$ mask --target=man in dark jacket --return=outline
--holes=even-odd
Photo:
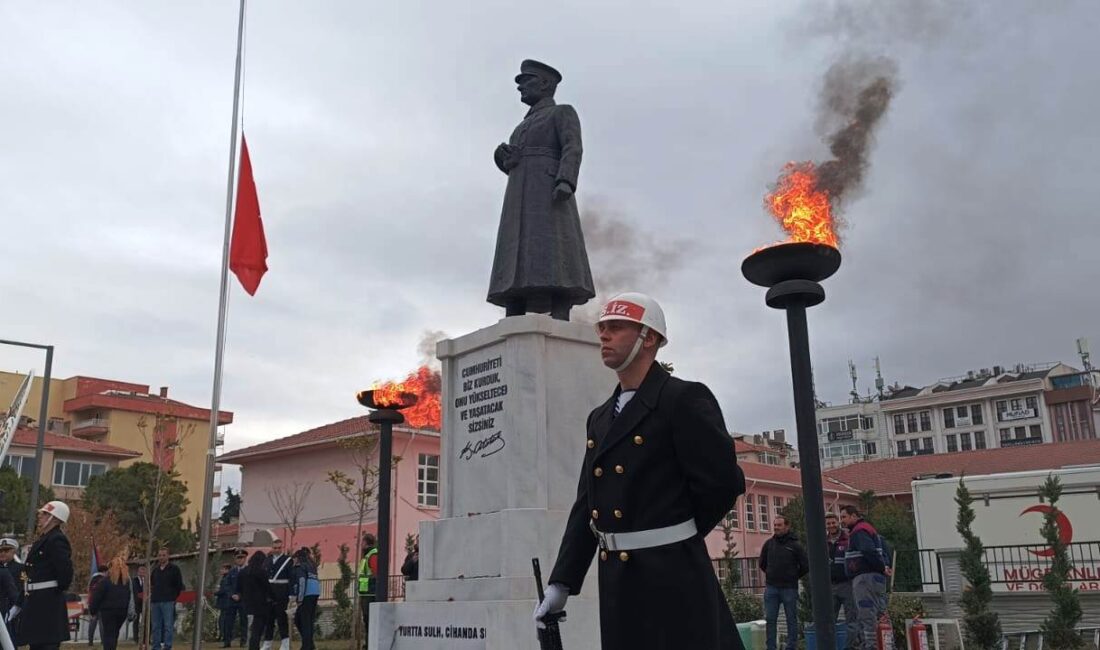
[[[238,549],[235,554],[235,565],[230,569],[230,573],[233,590],[230,596],[236,609],[236,615],[239,619],[240,647],[245,647],[248,642],[248,627],[249,625],[248,616],[244,608],[242,590],[240,582],[241,573],[245,569],[248,556],[247,550],[242,549]]]
[[[265,567],[267,571],[271,590],[273,596],[272,615],[267,624],[263,645],[263,650],[270,650],[275,632],[277,627],[280,641],[280,650],[289,650],[289,624],[287,615],[290,593],[290,583],[293,565],[291,556],[283,552],[284,546],[282,539],[273,539],[271,554],[267,557]]]
[[[534,612],[538,625],[546,614],[563,610],[568,595],[578,593],[597,547],[602,649],[607,650],[642,648],[649,650],[740,650],[742,646],[703,540],[744,491],[744,479],[716,399],[705,385],[672,377],[654,358],[667,339],[663,313],[654,299],[639,293],[616,295],[605,307],[597,325],[604,365],[616,371],[620,382],[609,399],[588,416],[585,454],[581,469],[576,501],[569,514],[558,555],[545,596]]]
[[[859,634],[856,616],[856,607],[852,595],[851,581],[846,572],[846,555],[849,543],[849,536],[847,530],[840,525],[839,518],[835,513],[830,512],[825,515],[828,551],[831,564],[830,577],[833,596],[834,616],[838,616],[842,607],[844,611],[849,647],[857,647],[857,639]]]
[[[144,610],[144,601],[145,589],[148,583],[147,568],[144,563],[137,566],[137,575],[131,578],[131,586],[134,596],[134,608],[135,614],[133,622],[133,639],[137,641],[139,650],[144,650],[147,646],[147,640],[144,633],[144,627],[141,623]]]
[[[862,518],[856,507],[848,505],[841,508],[841,522],[849,531],[849,543],[846,555],[846,571],[852,582],[852,591],[857,610],[857,622],[859,630],[859,641],[852,646],[872,650],[877,647],[876,628],[878,620],[886,610],[887,602],[886,577],[889,567],[882,539],[872,525]]]
[[[550,66],[533,60],[524,60],[515,79],[523,103],[531,107],[524,119],[514,130],[507,144],[500,144],[493,155],[497,167],[508,176],[487,300],[493,304],[504,307],[506,316],[549,312],[554,319],[568,320],[571,306],[585,303],[595,295],[575,197],[582,155],[580,121],[572,106],[555,104],[554,95],[562,74]]]
[[[790,524],[784,515],[777,515],[772,522],[773,536],[766,540],[760,551],[759,567],[765,574],[764,606],[765,610],[767,650],[775,650],[777,646],[777,622],[780,605],[783,606],[787,629],[786,650],[794,650],[798,637],[798,618],[797,613],[799,580],[809,572],[809,566],[806,552],[790,528]]]
[[[61,501],[51,501],[39,509],[36,522],[39,536],[27,553],[25,568],[27,577],[23,609],[15,619],[15,646],[29,645],[32,650],[57,650],[62,642],[70,639],[65,593],[72,583],[73,569],[70,542],[59,527],[69,519],[69,507]]]
[[[168,549],[162,546],[158,551],[156,564],[151,571],[151,593],[152,637],[151,646],[152,650],[171,650],[174,635],[176,602],[184,587],[181,571],[178,566],[170,562]]]
[[[233,597],[237,592],[236,576],[232,574],[232,565],[228,563],[221,564],[219,586],[215,594],[215,606],[219,611],[219,630],[223,648],[231,647],[232,639],[238,606]]]
[[[90,595],[95,592],[100,582],[105,578],[107,570],[107,565],[98,565],[96,571],[90,578],[87,593]],[[96,630],[99,625],[99,615],[96,613],[92,613],[89,606],[88,645],[90,646],[94,645],[94,639]]]

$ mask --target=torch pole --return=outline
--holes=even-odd
[[[375,602],[386,602],[388,598],[388,588],[391,540],[390,521],[390,506],[392,459],[392,426],[405,420],[398,411],[390,409],[380,409],[369,414],[370,420],[380,424],[378,501],[377,517],[378,571],[375,593]]]
[[[810,589],[814,626],[818,648],[833,650],[835,646],[835,622],[830,577],[831,564],[828,557],[823,506],[824,502],[818,440],[816,431],[814,398],[805,301],[791,297],[784,306],[787,318],[797,432],[806,528],[807,553],[810,566]]]

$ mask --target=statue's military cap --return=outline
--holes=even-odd
[[[562,79],[561,73],[551,66],[535,60],[527,59],[522,62],[520,66],[520,72],[515,79],[517,83],[525,76],[532,75],[539,76],[559,84]]]

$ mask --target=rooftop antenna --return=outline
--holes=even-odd
[[[875,369],[876,374],[875,385],[880,400],[884,395],[885,383],[881,371],[880,359],[877,355],[874,359]]]
[[[1089,347],[1087,339],[1082,337],[1076,340],[1077,350],[1082,362],[1085,371],[1088,375],[1091,384],[1093,381],[1093,377],[1094,369],[1091,364]]]
[[[851,399],[851,403],[855,404],[860,402],[860,399],[857,386],[857,372],[856,367],[853,361],[849,358],[848,363],[850,375],[852,383],[852,389],[850,393]]]

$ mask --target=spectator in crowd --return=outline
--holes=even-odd
[[[834,616],[838,616],[843,607],[849,647],[855,647],[855,641],[859,634],[856,619],[856,606],[852,596],[851,582],[847,575],[845,567],[849,538],[847,530],[840,525],[839,518],[835,513],[830,512],[825,515],[828,551],[830,560],[830,575],[834,608]]]
[[[419,542],[418,539],[414,541],[412,549],[407,555],[400,570],[407,580],[413,581],[418,580],[419,562]]]
[[[886,577],[890,569],[886,548],[883,540],[872,525],[863,518],[856,507],[848,505],[842,507],[840,521],[849,531],[849,542],[845,557],[846,574],[851,580],[853,598],[857,612],[858,640],[852,647],[873,650],[877,649],[876,628],[878,620],[886,610]]]
[[[232,597],[236,591],[236,587],[233,583],[235,578],[231,574],[232,565],[228,563],[223,563],[220,568],[219,586],[215,594],[215,606],[219,613],[218,624],[219,634],[224,648],[231,647],[234,626],[236,617],[236,603]]]
[[[126,619],[133,616],[134,609],[132,585],[128,568],[122,557],[115,557],[111,562],[89,597],[89,612],[100,621],[101,637],[104,650],[116,650],[120,631]]]
[[[236,607],[236,615],[239,620],[239,624],[240,640],[239,645],[243,648],[247,644],[248,638],[248,616],[243,609],[243,605],[239,579],[241,571],[245,568],[248,558],[248,554],[246,550],[242,549],[237,549],[235,556],[235,564],[230,570],[234,592],[230,595]]]
[[[314,650],[314,630],[318,600],[320,595],[320,582],[318,578],[316,566],[312,559],[311,554],[308,548],[303,547],[296,552],[294,558],[294,584],[291,589],[295,595],[297,605],[294,616],[294,623],[299,632],[301,639],[301,650]]]
[[[95,591],[98,585],[105,577],[108,568],[104,565],[98,565],[96,570],[90,578],[88,588],[89,595]],[[88,644],[91,647],[94,643],[94,637],[99,621],[99,616],[91,612],[89,607]]]
[[[238,587],[244,614],[251,619],[248,641],[249,650],[259,650],[265,629],[269,623],[273,612],[272,606],[275,600],[265,565],[268,556],[261,551],[255,551],[248,560],[247,565],[238,573]]]
[[[777,515],[773,521],[773,536],[766,540],[760,551],[759,567],[765,574],[764,605],[765,609],[767,650],[777,650],[777,625],[780,605],[783,606],[787,631],[786,650],[794,650],[798,639],[798,620],[797,613],[799,580],[808,573],[808,561],[806,553],[796,536],[790,529],[790,523],[784,515]]]
[[[152,650],[171,650],[174,636],[176,602],[184,587],[181,571],[178,566],[169,560],[169,550],[162,546],[157,552],[157,564],[152,568],[151,576]]]
[[[147,568],[144,563],[137,566],[137,575],[132,578],[132,588],[134,595],[135,604],[133,622],[133,638],[137,643],[139,650],[146,650],[147,646],[147,641],[142,623],[142,615],[144,611],[145,588],[148,580],[147,575]]]

